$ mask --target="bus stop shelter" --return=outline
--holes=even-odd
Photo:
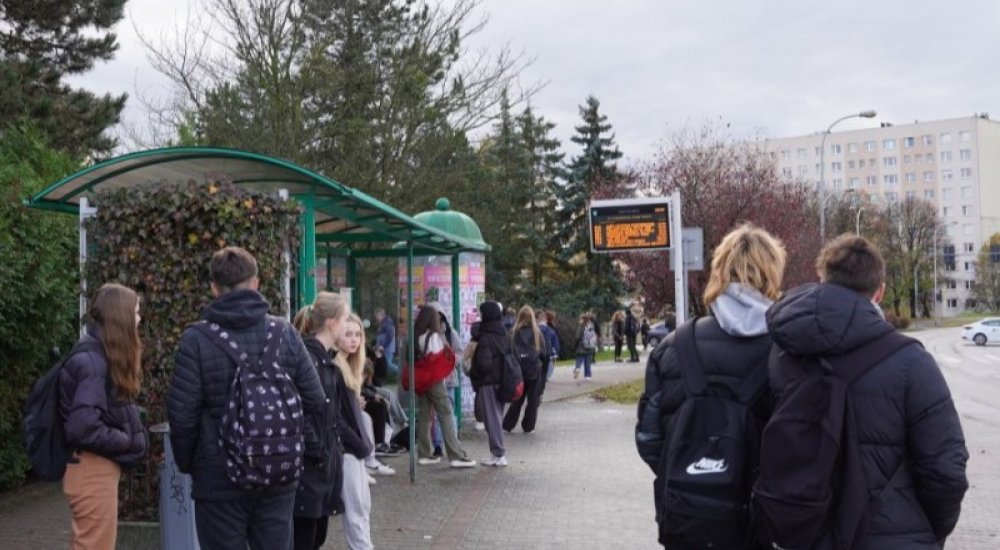
[[[56,182],[24,201],[29,207],[78,215],[81,221],[81,261],[85,261],[86,243],[83,220],[95,213],[94,196],[98,191],[130,187],[155,182],[201,181],[223,177],[237,185],[260,192],[277,194],[302,204],[302,242],[299,252],[299,270],[295,275],[295,296],[291,296],[290,285],[286,280],[286,297],[292,307],[312,303],[316,293],[315,277],[317,253],[348,258],[347,286],[357,288],[356,260],[368,257],[395,257],[407,259],[407,305],[413,307],[412,275],[413,257],[421,255],[452,256],[452,290],[458,295],[458,257],[461,252],[487,253],[491,248],[480,239],[466,238],[411,216],[364,193],[292,162],[256,153],[232,149],[200,147],[173,147],[130,153],[89,166]],[[414,397],[411,393],[410,422],[410,478],[415,479]],[[406,347],[411,380],[414,354],[413,314],[407,316],[408,324]],[[458,301],[453,299],[453,320],[459,317]],[[354,306],[360,293],[353,293]]]

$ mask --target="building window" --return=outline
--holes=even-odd
[[[974,262],[964,262],[964,267],[966,272],[973,271],[974,271]]]
[[[960,131],[959,134],[959,140],[962,142],[967,142],[971,141],[971,132],[969,131]]]
[[[857,189],[859,185],[859,178],[855,177],[849,179],[848,186],[851,189]]]
[[[777,153],[773,151],[769,152],[769,157],[772,162],[776,162],[777,160]]]
[[[898,183],[898,176],[895,174],[888,174],[883,176],[883,180],[885,185],[894,185]]]
[[[790,151],[788,150],[781,150],[781,159],[785,161],[790,160]]]
[[[807,158],[807,149],[805,148],[799,148],[797,151],[797,156],[799,159],[803,159]]]
[[[840,172],[843,170],[843,166],[842,162],[835,162],[831,163],[831,168],[834,173]]]
[[[950,299],[947,299],[947,307],[951,309],[953,309],[957,308],[957,299],[952,298],[948,298]]]
[[[942,246],[942,258],[946,271],[955,271],[956,254],[954,245],[948,245]]]
[[[858,162],[858,166],[859,168],[863,168],[866,166],[866,162],[865,159],[859,159]]]
[[[907,172],[905,175],[905,182],[908,183],[915,183],[917,180],[916,173],[912,172]]]
[[[973,188],[971,187],[962,187],[962,198],[972,198],[973,194]]]
[[[808,167],[805,165],[800,165],[798,168],[798,172],[800,176],[804,176],[808,175]]]
[[[929,190],[924,190],[924,199],[927,200],[933,200],[935,196],[935,191],[933,190],[927,189]]]
[[[782,170],[783,175],[786,177],[791,178],[792,176],[792,171],[790,167],[784,167]]]
[[[951,162],[952,158],[952,152],[950,151],[941,151],[940,156],[941,163],[942,162]]]
[[[944,169],[946,170],[941,170],[941,181],[949,181],[953,180],[953,174],[952,170],[948,169]]]
[[[943,200],[948,200],[952,198],[952,190],[949,188],[943,188],[942,191],[941,196]]]
[[[931,165],[934,161],[934,157],[933,153],[926,153],[925,156],[925,162]]]
[[[924,182],[933,182],[935,181],[934,176],[934,172],[932,171],[927,171],[923,172],[924,179]]]
[[[952,279],[948,279],[946,283],[946,288],[949,289],[957,289],[957,281],[956,281]]]
[[[816,157],[817,155],[817,157],[821,155],[821,147],[817,146],[816,148],[815,146],[814,153]]]
[[[883,149],[886,150],[895,150],[895,148],[896,144],[895,139],[884,139],[882,142]]]
[[[939,137],[939,141],[941,144],[945,144],[953,142],[952,141],[952,137],[950,133],[941,133]]]
[[[886,168],[891,168],[897,166],[897,158],[895,157],[886,157],[882,159],[883,161],[883,166]]]
[[[971,280],[966,280],[967,281],[964,281],[966,290],[973,290],[975,287],[975,281]]]
[[[897,194],[894,192],[887,192],[886,191],[885,196],[886,201],[891,203],[897,201]]]
[[[851,153],[856,153],[859,151],[859,147],[858,143],[849,143],[848,146],[848,152]]]
[[[963,205],[962,208],[962,215],[964,216],[968,216],[972,215],[973,211],[973,206],[971,205]]]
[[[864,143],[865,151],[870,152],[874,152],[876,148],[876,142],[874,141],[867,141]]]
[[[907,200],[909,201],[917,199],[916,198],[916,192],[914,191],[906,191],[905,195]]]
[[[950,207],[942,207],[942,217],[946,218],[950,216],[951,211]]]
[[[838,178],[836,178],[832,180],[833,184],[833,188],[838,190],[842,188],[843,186],[843,180]]]
[[[970,161],[971,159],[971,149],[962,149],[959,151],[960,155],[960,160],[965,161]]]
[[[849,160],[848,163],[848,168],[853,170],[856,166],[856,162],[853,160]]]
[[[970,253],[974,252],[974,243],[964,243],[963,248],[965,253]]]
[[[875,187],[877,184],[877,177],[875,176],[867,176],[866,181],[868,187]]]
[[[839,144],[835,144],[830,146],[831,152],[833,154],[838,154],[838,155],[842,153],[842,146]]]
[[[922,141],[924,145],[928,146],[933,144],[933,136],[929,134],[927,134],[922,136]]]
[[[905,137],[902,139],[903,147],[906,148],[912,148],[915,144],[915,138],[913,137]]]
[[[970,179],[972,176],[972,168],[961,168],[960,171],[960,177],[963,179]]]

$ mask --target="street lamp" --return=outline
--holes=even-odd
[[[856,221],[856,235],[860,236],[860,224],[861,214],[863,210],[863,206],[859,205],[857,210]]]
[[[932,238],[933,252],[932,251],[933,257],[934,295],[933,299],[936,315],[935,322],[935,326],[940,327],[941,307],[937,302],[938,298],[938,279],[937,260],[936,245],[937,233],[942,227],[958,225],[958,221],[953,221],[946,224],[940,225],[935,228]]]
[[[820,231],[821,241],[825,241],[825,200],[826,196],[825,191],[825,142],[833,127],[839,123],[845,120],[858,117],[863,118],[874,118],[878,114],[873,110],[867,110],[859,113],[851,114],[840,118],[831,123],[823,134],[821,141],[820,160],[820,179],[819,183],[820,197]]]

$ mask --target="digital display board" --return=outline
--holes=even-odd
[[[670,200],[659,198],[657,199],[636,199],[592,201],[589,207],[589,216],[592,252],[613,252],[618,251],[667,249],[671,247],[670,223]]]

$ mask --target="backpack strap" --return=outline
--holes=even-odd
[[[214,344],[225,352],[238,367],[252,368],[248,355],[240,349],[235,339],[221,336],[226,331],[217,325],[210,325],[206,320],[201,320],[190,325],[209,337]],[[257,363],[258,367],[265,367],[277,358],[280,345],[280,339],[276,338],[278,321],[269,314],[266,319],[267,324],[265,342],[266,353],[259,357]]]
[[[848,384],[859,378],[897,351],[908,345],[920,342],[893,330],[878,337],[862,346],[842,355],[831,357],[824,357],[819,360],[830,369],[833,375],[843,380]]]
[[[700,317],[696,317],[689,322],[677,328],[674,339],[674,345],[677,354],[679,367],[685,390],[688,397],[693,397],[703,395],[709,384],[703,370],[703,365],[695,338],[695,326]]]
[[[751,405],[757,401],[763,391],[769,383],[769,375],[768,360],[766,357],[764,362],[756,367],[743,381],[735,392],[735,396],[738,401],[745,405]]]

